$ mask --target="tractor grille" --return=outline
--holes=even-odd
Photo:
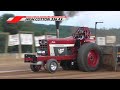
[[[45,55],[48,55],[47,44],[48,44],[47,40],[39,40],[40,48],[38,48],[42,51],[45,51]]]

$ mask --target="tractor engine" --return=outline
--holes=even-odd
[[[37,55],[43,56],[47,56],[48,54],[48,41],[46,40],[39,40],[39,45],[40,45],[38,49],[37,50]]]
[[[49,39],[43,40],[39,40],[39,45],[40,43],[39,49],[37,51],[37,55],[40,56],[59,56],[72,55],[74,52],[73,51],[75,43],[75,39],[73,38],[59,38],[61,39],[56,38],[54,39]]]

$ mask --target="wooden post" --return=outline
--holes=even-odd
[[[19,31],[18,36],[19,34],[19,56],[21,60],[22,47],[21,46],[21,40],[20,35],[21,33]]]
[[[9,36],[9,33],[5,34],[7,35],[6,38],[5,48],[5,52],[7,55],[8,51],[8,42],[9,38],[8,40]]]
[[[32,53],[35,53],[35,44],[34,33],[32,35],[33,39],[32,37],[33,41],[32,48]]]
[[[26,31],[19,31],[20,35],[21,33],[26,34],[32,34],[33,38],[32,51],[32,53],[35,53],[35,43],[34,36],[34,32]],[[21,48],[21,44],[20,42],[20,47],[18,48]]]
[[[8,39],[9,33],[1,32],[0,33],[2,35],[8,35],[6,37],[5,48],[4,53],[6,53],[7,55],[8,51]]]

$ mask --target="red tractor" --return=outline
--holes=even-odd
[[[97,44],[93,43],[94,41],[95,43],[95,39],[90,39],[91,32],[90,32],[89,28],[85,27],[79,27],[75,33],[74,33],[72,37],[65,38],[61,38],[49,39],[49,38],[45,40],[39,40],[39,44],[40,44],[39,48],[37,52],[37,54],[25,54],[24,61],[28,63],[28,62],[30,63],[30,67],[32,71],[37,72],[42,68],[42,66],[48,71],[52,73],[56,71],[58,69],[59,65],[64,69],[62,70],[71,70],[76,69],[88,72],[94,71],[98,69],[100,64],[101,56],[101,50]]]

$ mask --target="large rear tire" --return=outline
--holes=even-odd
[[[101,57],[101,51],[98,45],[94,43],[86,43],[84,44],[80,47],[78,51],[78,55],[77,60],[78,66],[80,70],[88,72],[95,71],[99,68]]]

